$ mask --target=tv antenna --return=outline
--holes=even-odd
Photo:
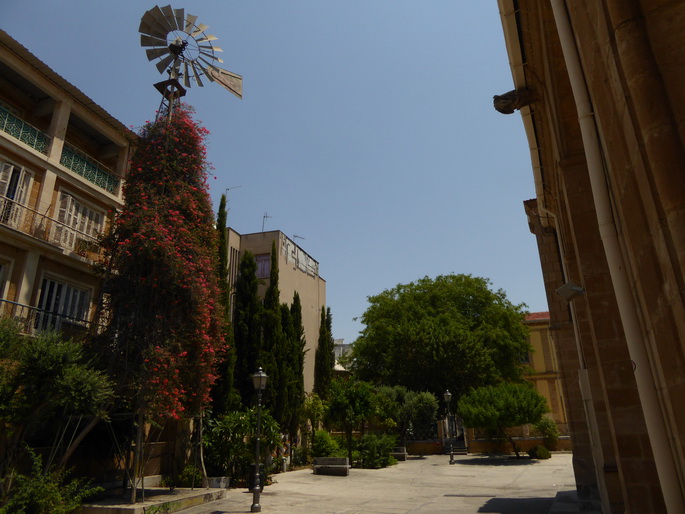
[[[262,232],[264,232],[265,224],[266,219],[271,218],[273,217],[267,214],[269,213],[265,212],[264,211],[262,226]]]
[[[167,117],[171,118],[174,106],[191,86],[192,82],[203,88],[203,78],[216,83],[242,99],[242,77],[216,65],[216,63],[224,63],[222,59],[216,56],[216,52],[223,52],[221,48],[212,43],[219,38],[205,32],[210,27],[201,23],[196,25],[197,16],[185,13],[184,9],[173,9],[170,4],[164,7],[156,6],[145,12],[140,22],[141,46],[147,48],[146,52],[149,62],[158,59],[156,66],[160,73],[168,72],[169,76],[168,80],[153,84],[163,97],[159,112],[166,111]]]
[[[305,238],[301,236],[297,235],[294,234],[293,236],[293,240],[296,239],[300,239],[305,240]]]

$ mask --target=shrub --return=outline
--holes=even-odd
[[[395,437],[388,435],[377,435],[370,434],[363,436],[359,444],[359,449],[361,460],[361,468],[374,469],[382,468],[396,463],[396,460],[389,455],[396,442]]]
[[[543,416],[533,427],[539,432],[540,432],[543,438],[544,446],[549,449],[555,449],[560,433],[559,429],[555,421],[550,416]]]
[[[551,454],[549,450],[544,446],[538,445],[528,450],[529,457],[537,459],[547,459],[551,458]]]
[[[52,469],[43,474],[41,457],[29,449],[29,453],[33,461],[32,469],[29,475],[17,475],[16,484],[12,490],[9,501],[0,510],[0,514],[22,513],[41,514],[65,514],[70,513],[79,508],[84,500],[103,491],[101,487],[91,487],[86,479],[67,479],[68,472],[61,469]]]
[[[235,411],[209,420],[204,435],[203,443],[206,449],[205,459],[209,476],[229,476],[233,482],[240,482],[248,477],[250,467],[254,462],[254,434],[256,426],[256,410],[252,409],[245,412]],[[262,412],[260,446],[262,462],[265,462],[266,458],[281,441],[280,430],[278,425],[268,412]]]
[[[177,481],[179,487],[202,487],[202,475],[201,470],[190,464],[185,466],[185,467],[179,476]]]
[[[336,456],[336,454],[340,453],[340,447],[333,437],[325,430],[317,430],[314,435],[312,447],[312,455],[315,457],[323,457]]]

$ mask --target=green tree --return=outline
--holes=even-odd
[[[290,307],[290,327],[288,356],[289,366],[291,370],[288,405],[289,405],[289,418],[286,427],[291,438],[296,435],[299,427],[305,401],[304,378],[304,365],[306,341],[303,323],[301,300],[299,295],[296,291],[293,297],[293,301]]]
[[[334,341],[332,333],[332,316],[330,308],[322,307],[321,313],[318,343],[315,355],[314,390],[323,400],[327,399],[328,393],[333,376],[333,372],[335,363],[334,348]]]
[[[262,317],[263,333],[262,349],[259,359],[259,364],[269,377],[269,386],[264,393],[264,405],[270,409],[271,413],[281,426],[286,415],[287,387],[287,380],[288,370],[284,368],[286,349],[286,336],[283,329],[280,299],[278,256],[276,245],[274,240],[271,250],[269,283],[264,295],[264,308]]]
[[[234,382],[240,394],[243,405],[247,407],[253,404],[254,390],[250,376],[257,370],[262,341],[262,303],[258,295],[258,288],[259,282],[256,275],[256,262],[252,252],[246,251],[241,259],[238,276],[235,283],[234,316],[233,330],[236,353],[236,361]]]
[[[234,380],[236,361],[236,355],[232,325],[230,317],[230,294],[228,280],[228,253],[226,195],[221,196],[220,205],[217,214],[217,221],[216,225],[218,244],[218,256],[217,273],[219,289],[219,304],[221,308],[221,315],[224,321],[224,338],[227,343],[222,358],[217,367],[217,381],[212,392],[212,403],[214,415],[221,414],[240,406],[240,397],[235,385]]]
[[[361,428],[367,420],[371,418],[375,411],[375,396],[373,386],[367,382],[352,380],[337,379],[332,381],[330,385],[325,418],[329,423],[343,431],[346,438],[349,462],[352,463],[353,431],[357,428]]]
[[[505,438],[510,442],[517,457],[519,457],[519,449],[514,440],[505,429],[529,423],[538,423],[549,410],[546,400],[532,385],[526,382],[519,383],[507,382],[502,382],[496,385],[486,386],[475,389],[461,397],[458,406],[458,415],[463,419],[466,426],[473,428],[482,428]]]
[[[530,349],[524,319],[523,305],[514,305],[508,301],[504,292],[489,290],[489,280],[468,275],[445,275],[433,279],[426,277],[410,284],[400,285],[369,298],[370,305],[362,317],[365,327],[353,346],[354,372],[359,379],[387,385],[401,385],[413,391],[429,391],[439,398],[447,388],[458,396],[471,388],[493,383],[502,378],[515,379],[520,376],[520,357]]]
[[[26,447],[24,443],[41,434],[48,434],[50,441],[57,435],[54,427],[59,425],[60,418],[73,414],[104,416],[113,392],[113,386],[104,373],[97,371],[85,357],[83,343],[73,340],[64,340],[59,333],[42,332],[33,337],[21,335],[19,326],[13,319],[1,318],[0,323],[0,497],[4,497],[11,484],[11,478],[17,461]]]

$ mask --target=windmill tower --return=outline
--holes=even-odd
[[[154,84],[162,96],[158,117],[164,112],[170,120],[175,105],[179,102],[193,82],[200,87],[204,86],[203,79],[218,84],[242,99],[242,77],[216,65],[224,61],[215,54],[224,51],[213,43],[219,38],[205,32],[209,27],[203,23],[197,24],[197,16],[184,13],[184,9],[173,9],[170,4],[164,7],[156,6],[146,12],[140,21],[141,46],[147,48],[146,53],[149,61],[158,60],[156,66],[160,73],[168,73],[168,79]]]

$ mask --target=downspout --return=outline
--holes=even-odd
[[[685,503],[680,486],[678,472],[670,442],[665,420],[662,412],[655,382],[646,348],[643,343],[641,330],[626,268],[623,258],[613,217],[604,169],[604,163],[591,104],[567,10],[563,0],[550,0],[576,105],[600,233],[607,260],[630,357],[635,364],[635,378],[663,496],[668,513],[685,513]]]

